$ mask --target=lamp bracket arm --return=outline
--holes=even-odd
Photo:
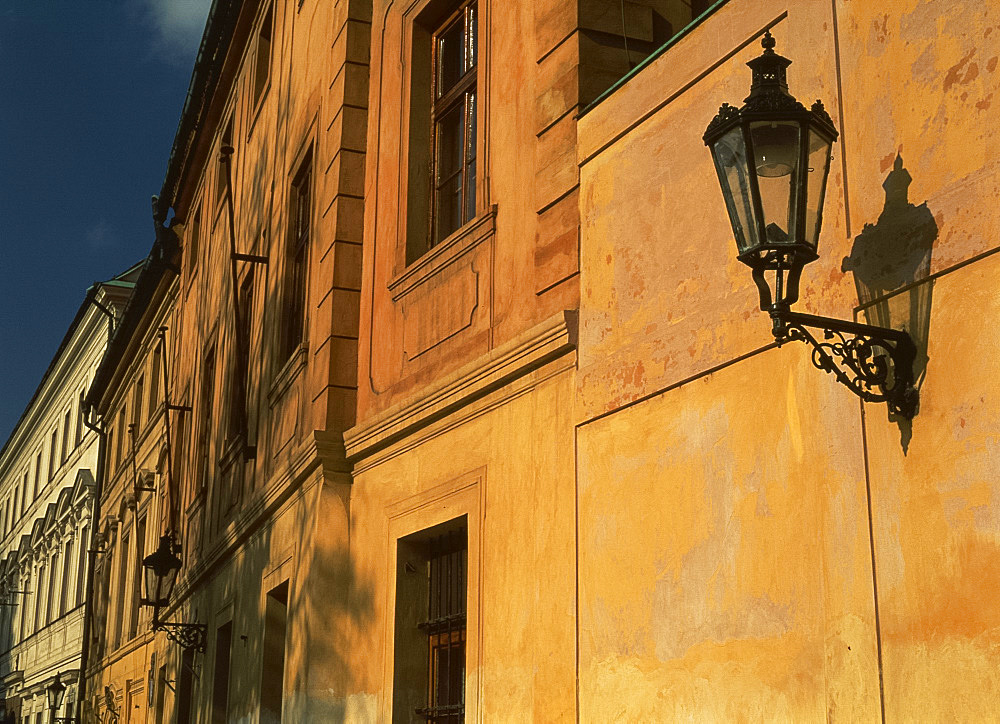
[[[206,624],[156,621],[152,630],[164,631],[169,639],[186,649],[195,649],[200,653],[204,653],[207,628]]]
[[[812,347],[812,364],[819,369],[833,374],[837,380],[866,402],[887,402],[892,413],[910,419],[915,415],[919,395],[914,387],[913,366],[916,355],[916,348],[910,335],[905,331],[778,309],[771,311],[774,335],[779,345],[790,340],[804,341]],[[809,328],[823,330],[822,341],[809,332]]]

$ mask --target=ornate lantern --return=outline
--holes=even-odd
[[[144,558],[142,564],[144,571],[146,594],[145,603],[158,608],[167,605],[178,575],[182,562],[172,550],[173,545],[171,536],[165,535],[160,538],[160,543],[156,551]]]
[[[813,348],[813,365],[832,374],[862,399],[872,402],[887,401],[891,412],[909,419],[915,414],[918,396],[913,386],[913,362],[917,352],[908,332],[793,312],[790,306],[797,301],[802,268],[817,257],[824,199],[831,158],[831,148],[838,135],[830,117],[818,99],[808,110],[789,93],[785,74],[791,61],[774,52],[775,41],[768,30],[762,38],[763,54],[747,63],[753,72],[750,93],[740,109],[724,103],[702,136],[712,154],[737,247],[738,260],[749,266],[760,296],[760,308],[771,316],[773,334],[779,345],[789,340],[807,341]],[[824,331],[822,341],[813,336],[808,327]]]
[[[724,103],[704,134],[705,142],[711,149],[737,245],[738,259],[750,267],[759,290],[762,310],[786,309],[797,300],[799,276],[804,265],[816,259],[824,196],[830,164],[830,149],[838,134],[819,99],[808,110],[787,91],[786,71],[791,61],[774,52],[775,41],[768,30],[761,42],[765,52],[747,64],[752,70],[752,88],[741,109]],[[774,271],[774,290],[770,288],[764,274]]]
[[[207,628],[205,624],[180,622],[168,622],[159,620],[159,609],[167,605],[174,587],[182,562],[175,552],[178,548],[171,535],[162,535],[156,551],[144,558],[142,563],[146,589],[146,595],[141,604],[153,607],[152,630],[157,631],[164,631],[168,638],[187,648],[195,649],[203,653],[205,646],[205,636]]]

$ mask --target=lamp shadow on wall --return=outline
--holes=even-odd
[[[860,308],[868,324],[906,330],[911,335],[917,349],[913,372],[914,386],[919,391],[924,379],[929,358],[927,353],[934,280],[929,278],[933,247],[938,235],[937,224],[926,202],[916,206],[908,201],[908,189],[913,178],[904,167],[901,155],[897,154],[892,170],[882,184],[885,191],[884,206],[875,224],[866,224],[853,243],[851,254],[843,259],[842,272],[853,272]],[[890,412],[889,419],[899,427],[901,445],[905,456],[912,436],[912,421]]]

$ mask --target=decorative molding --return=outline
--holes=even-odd
[[[558,313],[516,338],[457,370],[411,399],[398,404],[345,432],[344,437],[347,459],[355,464],[363,459],[481,397],[529,373],[550,361],[577,348],[577,313],[574,309]]]
[[[497,205],[492,205],[486,212],[466,224],[429,251],[391,280],[388,285],[393,301],[397,302],[415,289],[421,286],[483,242],[495,234]]]

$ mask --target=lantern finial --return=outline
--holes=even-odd
[[[761,44],[767,53],[774,53],[773,49],[776,44],[775,40],[768,29],[765,33],[761,40]]]

